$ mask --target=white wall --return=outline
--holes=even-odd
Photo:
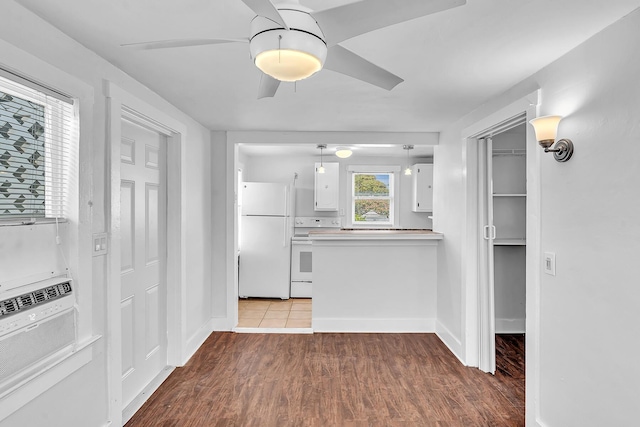
[[[326,216],[330,217],[343,216],[343,225],[348,224],[342,212],[314,212],[314,173],[315,163],[320,161],[320,155],[316,156],[243,156],[244,162],[243,174],[245,181],[255,181],[293,183],[294,172],[298,174],[298,178],[296,182],[296,216]],[[339,159],[334,156],[324,156],[324,162],[340,162],[340,209],[347,211],[346,207],[350,200],[350,188],[349,175],[346,169],[347,165],[390,165],[405,166],[406,158],[360,157],[354,155],[347,159]],[[411,177],[406,177],[401,173],[397,175],[400,185],[400,193],[398,198],[400,205],[399,227],[406,228],[431,228],[431,220],[427,218],[430,214],[426,213],[416,213],[411,211]],[[432,159],[413,158],[411,163],[433,163]]]
[[[91,297],[87,300],[81,296],[80,311],[92,319],[92,335],[106,335],[107,266],[105,257],[95,257],[87,262],[78,262],[88,260],[91,233],[106,231],[109,196],[106,192],[106,178],[109,165],[106,161],[106,101],[103,91],[107,80],[157,109],[183,123],[187,130],[186,151],[186,193],[182,198],[188,206],[186,221],[186,266],[188,308],[185,335],[187,342],[211,319],[211,272],[210,268],[211,246],[211,162],[210,132],[151,91],[11,0],[3,5],[4,22],[0,29],[1,64],[56,88],[87,85],[96,101],[93,105],[81,104],[81,150],[88,150],[90,157],[80,170],[81,186],[92,183],[81,197],[80,213],[88,212],[87,201],[92,200],[93,208],[78,222],[69,224],[75,231],[69,233],[73,240],[65,243],[72,257],[70,264],[80,266],[73,272],[79,294]],[[92,362],[85,366],[1,422],[2,426],[55,424],[93,426],[105,425],[109,419],[107,401],[107,361],[103,338],[94,345]],[[0,229],[0,236],[3,265],[14,265],[8,276],[19,281],[20,271],[25,270],[22,260],[31,259],[28,270],[38,272],[60,267],[59,257],[52,243],[52,225]],[[71,401],[73,410],[66,409]],[[3,266],[2,275],[8,272]],[[33,256],[43,251],[42,256]]]
[[[440,323],[464,346],[465,332],[462,326],[464,304],[462,279],[463,237],[460,232],[466,210],[463,177],[465,172],[461,136],[462,129],[540,88],[542,95],[539,115],[560,114],[566,117],[560,125],[558,138],[567,137],[573,140],[576,151],[569,163],[558,163],[548,154],[540,154],[541,193],[540,232],[541,250],[557,253],[557,273],[555,277],[541,274],[541,281],[527,288],[527,425],[571,426],[634,425],[637,420],[636,407],[640,389],[640,366],[635,359],[638,353],[640,289],[637,285],[640,238],[640,200],[637,185],[640,181],[640,87],[637,77],[640,73],[640,11],[636,10],[558,60],[441,133],[440,145],[436,149],[436,210],[449,212],[449,217],[435,217],[435,228],[445,233],[445,241],[439,256],[438,314]],[[539,305],[532,305],[530,295],[540,299]]]

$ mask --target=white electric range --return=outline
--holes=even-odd
[[[290,294],[291,298],[312,298],[312,292],[313,272],[312,263],[312,242],[309,236],[309,231],[320,229],[335,229],[337,230],[341,228],[341,218],[329,217],[295,217],[294,224],[294,234],[292,238],[291,253],[291,285]]]

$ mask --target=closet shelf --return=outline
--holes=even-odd
[[[494,193],[493,196],[496,197],[526,197],[526,193]]]
[[[526,156],[526,149],[495,149],[495,147],[492,151],[492,155],[495,157],[500,156]]]
[[[494,246],[526,246],[526,240],[524,239],[512,238],[498,238],[493,241]]]

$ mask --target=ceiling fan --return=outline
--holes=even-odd
[[[324,68],[332,70],[389,90],[404,80],[338,44],[343,41],[371,31],[466,4],[466,0],[362,0],[323,10],[315,11],[301,5],[298,0],[284,0],[276,5],[269,0],[241,0],[258,15],[252,20],[250,38],[182,39],[136,43],[121,45],[142,49],[157,49],[229,43],[249,43],[250,52],[255,64],[263,73],[260,84],[258,98],[273,97],[282,81],[293,82],[309,77]]]

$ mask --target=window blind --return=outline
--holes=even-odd
[[[72,142],[77,138],[77,121],[73,103],[58,96],[53,96],[38,88],[24,85],[0,76],[0,220],[19,218],[62,218],[66,217],[69,190],[71,153]]]

